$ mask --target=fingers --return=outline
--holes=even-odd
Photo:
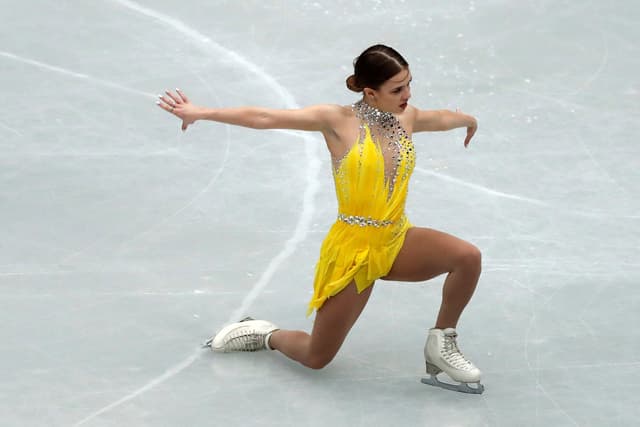
[[[188,98],[184,95],[180,89],[176,89],[175,94],[168,90],[165,91],[166,97],[166,98],[170,100],[169,104],[172,105],[180,104],[189,102]]]
[[[182,102],[187,103],[190,101],[188,99],[180,89],[176,88],[176,92],[182,101]]]
[[[158,95],[158,99],[160,100],[155,103],[170,113],[174,113],[174,110],[182,104],[183,104],[182,98],[173,94],[169,91],[165,91],[166,95]]]
[[[188,98],[177,88],[174,93],[168,90],[166,90],[164,95],[160,94],[156,103],[159,107],[172,114],[182,119],[183,119],[181,127],[182,131],[186,131],[188,126],[194,121],[185,119],[185,115],[190,106]]]
[[[170,113],[174,113],[174,111],[176,104],[171,100],[166,99],[166,98],[161,95],[159,95],[159,101],[156,101],[156,104],[161,108],[165,110]]]
[[[171,91],[167,90],[166,89],[165,93],[170,100],[175,104],[179,104],[183,103],[183,102],[182,98],[178,95],[174,95]]]
[[[174,113],[174,110],[183,104],[189,103],[189,101],[185,94],[179,89],[176,89],[174,93],[168,90],[165,91],[165,95],[160,94],[158,97],[159,101],[156,102],[156,104],[165,110],[171,113]]]
[[[470,127],[468,128],[467,129],[467,135],[464,142],[464,146],[467,147],[469,144],[477,129],[477,127]]]

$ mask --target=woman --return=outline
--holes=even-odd
[[[456,343],[456,328],[460,315],[474,292],[481,270],[481,254],[476,247],[455,237],[432,229],[415,227],[405,218],[404,209],[409,180],[415,164],[415,155],[411,137],[413,132],[450,130],[461,127],[468,128],[464,146],[468,145],[477,128],[476,118],[465,114],[443,110],[421,111],[409,105],[411,76],[408,63],[396,50],[383,45],[375,45],[365,50],[354,62],[354,74],[347,79],[347,88],[362,94],[362,99],[350,106],[320,105],[294,110],[279,110],[251,107],[211,109],[194,106],[181,91],[168,92],[157,101],[160,107],[181,119],[183,131],[197,120],[208,120],[258,129],[290,129],[322,132],[331,155],[339,208],[338,217],[323,243],[314,281],[314,294],[308,312],[317,311],[311,335],[301,331],[281,330],[268,321],[249,319],[227,326],[208,342],[214,351],[254,351],[264,349],[276,350],[310,368],[321,369],[332,360],[369,299],[375,280],[424,281],[446,273],[441,306],[434,328],[429,330],[425,347],[426,368],[431,377],[422,382],[469,393],[481,393],[480,371],[461,354]],[[454,385],[440,382],[435,375],[443,371],[460,384]],[[469,387],[467,383],[478,383],[477,387]]]

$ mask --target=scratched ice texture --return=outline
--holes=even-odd
[[[8,426],[389,426],[630,426],[640,417],[640,259],[640,143],[640,3],[636,1],[349,1],[90,1],[0,1],[0,86],[3,100],[0,106],[0,424]],[[356,54],[378,41],[394,46],[409,60],[414,78],[412,103],[421,109],[459,109],[478,117],[480,128],[469,149],[463,149],[464,130],[414,135],[418,159],[406,209],[413,224],[443,230],[476,244],[483,251],[483,273],[478,290],[459,324],[461,349],[483,370],[486,392],[478,397],[422,385],[424,337],[438,310],[443,277],[417,284],[379,282],[367,308],[335,360],[323,371],[310,371],[274,353],[219,355],[200,349],[198,344],[226,323],[247,315],[271,320],[282,327],[309,330],[314,319],[304,317],[319,247],[336,214],[328,153],[320,134],[286,131],[261,131],[200,122],[182,134],[177,120],[155,106],[156,93],[179,86],[195,103],[213,106],[259,105],[287,109],[318,103],[350,104],[358,99],[343,84]]]

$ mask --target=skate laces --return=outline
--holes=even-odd
[[[472,370],[474,367],[472,363],[466,358],[458,348],[456,339],[457,333],[454,332],[450,333],[444,333],[444,347],[441,351],[443,358],[452,366],[457,369],[466,370]]]
[[[266,334],[258,331],[252,328],[243,328],[231,333],[226,341],[224,346],[226,351],[257,351],[265,348],[264,338]]]

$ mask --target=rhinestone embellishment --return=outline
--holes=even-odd
[[[370,217],[366,217],[350,215],[339,213],[338,216],[338,220],[342,221],[350,225],[357,225],[361,227],[372,226],[377,228],[392,225],[394,221],[386,220],[377,220]]]
[[[369,129],[374,140],[379,146],[385,157],[385,177],[389,183],[389,198],[393,192],[398,176],[399,171],[402,175],[401,179],[405,179],[410,175],[415,159],[415,153],[412,141],[409,135],[400,122],[391,112],[382,111],[361,100],[352,104],[352,109],[361,121],[361,133],[363,133],[365,124]],[[405,170],[401,171],[398,170],[402,163],[403,158],[409,160],[405,166]]]

